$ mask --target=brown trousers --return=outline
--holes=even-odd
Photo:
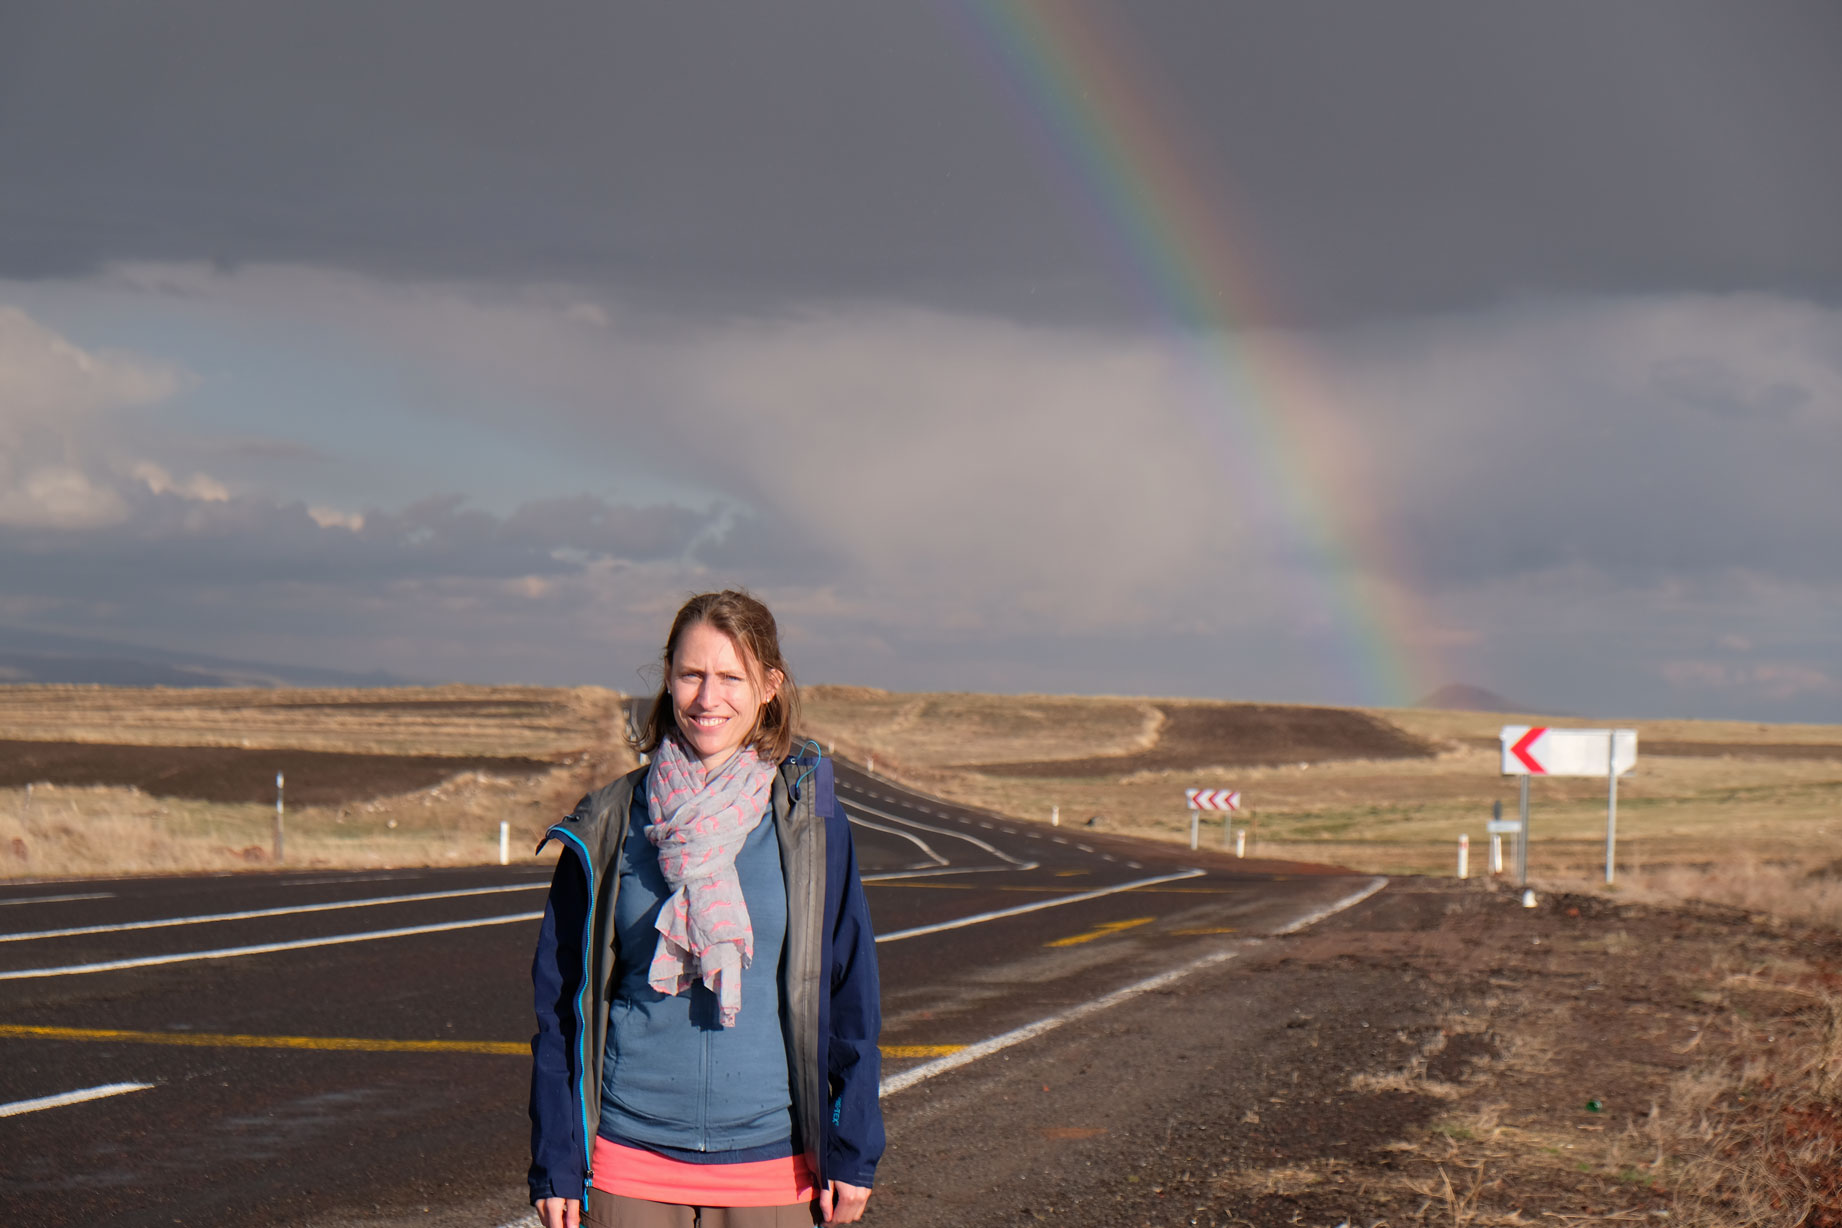
[[[581,1217],[585,1228],[812,1228],[818,1221],[815,1202],[765,1207],[701,1207],[636,1199],[591,1188]]]

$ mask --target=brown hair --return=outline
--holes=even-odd
[[[694,595],[677,612],[662,654],[663,673],[660,690],[634,745],[637,750],[649,754],[656,750],[663,738],[677,727],[670,692],[672,660],[683,635],[695,625],[708,625],[732,638],[758,691],[765,688],[769,673],[781,675],[775,696],[761,707],[754,730],[746,741],[764,761],[777,763],[790,753],[800,713],[799,697],[794,680],[779,648],[776,621],[766,605],[745,591],[728,590]]]

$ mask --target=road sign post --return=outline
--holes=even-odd
[[[1241,793],[1235,790],[1191,788],[1184,791],[1190,815],[1190,847],[1195,850],[1199,844],[1200,817],[1203,810],[1220,811],[1224,813],[1223,845],[1227,846],[1232,820],[1230,815],[1240,809]]]
[[[1634,769],[1637,758],[1637,731],[1633,729],[1559,729],[1547,727],[1505,726],[1500,731],[1503,774],[1521,777],[1522,832],[1519,838],[1519,874],[1524,885],[1527,881],[1528,817],[1529,777],[1535,775],[1607,777],[1607,803],[1605,883],[1613,883],[1615,870],[1617,777]]]

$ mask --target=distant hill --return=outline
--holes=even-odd
[[[214,687],[373,687],[406,685],[415,681],[381,671],[367,673],[236,660],[35,631],[0,627],[0,683],[79,684],[127,686]]]
[[[1418,708],[1484,712],[1499,712],[1516,713],[1533,711],[1529,706],[1514,702],[1490,690],[1472,685],[1454,683],[1443,686],[1411,705]]]

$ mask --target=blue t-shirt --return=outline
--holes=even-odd
[[[657,940],[656,918],[670,890],[658,865],[657,850],[643,833],[650,819],[643,790],[636,790],[621,862],[614,918],[620,955],[611,1002],[598,1133],[609,1139],[688,1159],[754,1160],[789,1155],[794,1151],[790,1067],[779,987],[787,924],[787,904],[775,823],[769,814],[749,833],[735,863],[755,940],[754,959],[742,972],[740,1009],[734,1027],[722,1027],[715,996],[699,980],[684,993],[668,997],[647,984]]]

